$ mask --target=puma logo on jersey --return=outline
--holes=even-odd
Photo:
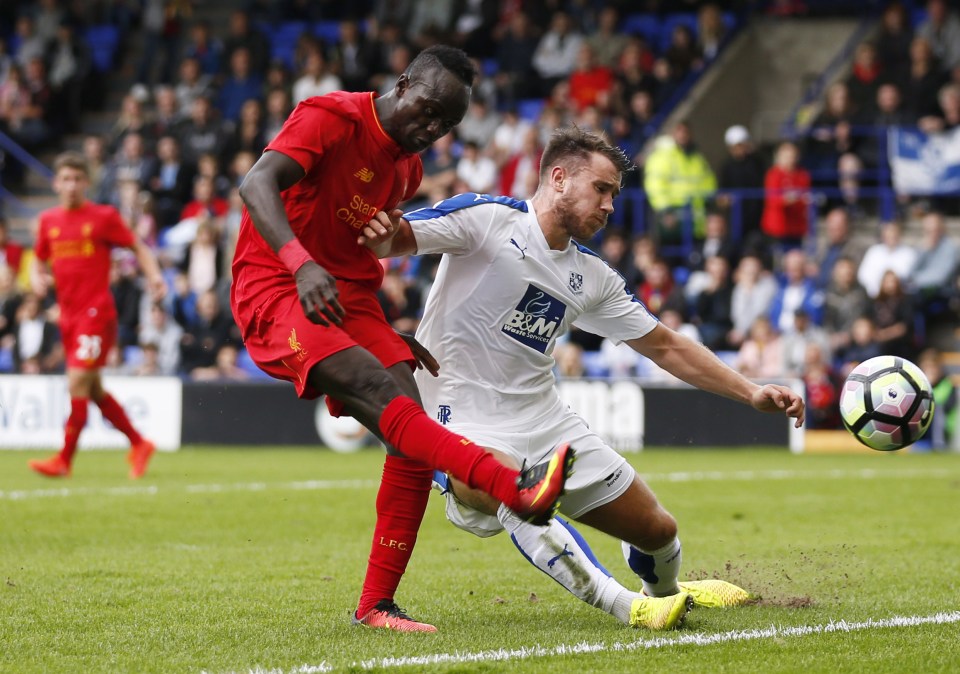
[[[358,178],[365,183],[370,183],[373,179],[375,174],[369,168],[363,167],[353,174],[354,176]]]
[[[510,242],[510,243],[516,247],[521,253],[522,257],[522,259],[525,259],[525,253],[526,247],[521,247],[517,241],[511,237]]]

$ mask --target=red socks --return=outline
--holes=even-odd
[[[387,405],[380,419],[380,428],[386,440],[406,456],[434,468],[451,474],[456,478],[472,487],[481,489],[511,508],[518,507],[516,482],[519,472],[503,465],[482,448],[475,445],[469,440],[450,431],[434,421],[409,397],[399,395]]]
[[[108,421],[118,430],[122,432],[129,439],[132,444],[140,443],[143,439],[133,426],[120,404],[107,392],[102,399],[96,402],[103,416]]]
[[[71,411],[66,423],[64,433],[64,445],[60,453],[61,458],[69,465],[76,451],[79,437],[86,424],[88,416],[88,399],[82,398],[71,398]]]
[[[412,554],[418,532],[428,501],[434,469],[404,457],[387,455],[384,465],[383,474],[376,502],[377,520],[363,587],[356,615],[362,617],[372,609],[382,599],[392,600]]]

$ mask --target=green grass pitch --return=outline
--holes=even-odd
[[[630,629],[572,597],[521,558],[505,535],[482,541],[450,526],[443,517],[442,500],[434,494],[398,602],[414,616],[437,624],[438,635],[396,634],[351,627],[349,619],[360,588],[374,520],[374,498],[383,455],[373,450],[345,456],[321,450],[192,448],[173,454],[159,454],[143,481],[129,482],[120,452],[80,452],[71,480],[50,481],[31,474],[25,463],[38,453],[0,452],[0,672],[315,672],[377,669],[414,672],[656,672],[956,672],[960,664],[960,455],[874,454],[847,456],[794,456],[783,450],[652,450],[630,457],[680,523],[685,577],[720,576],[763,594],[761,604],[732,610],[694,610],[681,630],[660,635]],[[636,588],[614,541],[592,530],[583,530],[600,558],[622,582]],[[890,625],[896,616],[922,619],[918,625]]]

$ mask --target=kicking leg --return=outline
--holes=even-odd
[[[68,390],[70,397],[70,412],[64,428],[64,443],[59,453],[47,459],[28,461],[29,467],[36,472],[47,477],[68,477],[71,472],[72,462],[77,449],[80,435],[88,420],[88,404],[98,377],[97,371],[70,367],[67,372]]]
[[[155,450],[153,443],[143,438],[133,425],[122,407],[103,387],[99,370],[97,370],[92,384],[91,398],[100,409],[104,418],[127,437],[132,447],[127,458],[131,468],[128,476],[132,479],[138,479],[144,475],[149,461]]]

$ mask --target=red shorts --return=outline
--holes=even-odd
[[[82,316],[74,318],[61,317],[60,330],[65,351],[67,367],[77,369],[98,369],[105,366],[108,353],[116,343],[117,335],[117,321],[115,317],[104,319],[97,317]]]
[[[294,383],[299,397],[312,400],[322,394],[308,383],[308,373],[315,364],[340,351],[360,345],[371,353],[387,368],[401,362],[408,362],[412,368],[416,365],[412,352],[386,320],[375,293],[363,286],[347,281],[337,280],[339,300],[345,311],[342,326],[326,327],[312,323],[305,315],[293,282],[278,291],[274,278],[268,292],[249,292],[258,285],[255,281],[243,284],[247,297],[232,297],[234,315],[241,330],[246,348],[252,359],[260,368],[273,377]],[[342,412],[342,405],[328,398],[328,407],[336,417]]]

